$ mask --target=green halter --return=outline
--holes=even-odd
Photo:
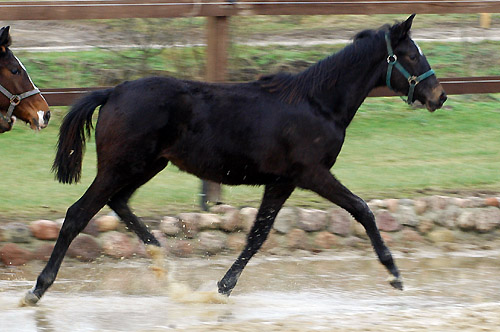
[[[413,95],[415,87],[418,83],[436,73],[431,69],[418,76],[410,75],[406,69],[397,61],[397,57],[394,53],[392,49],[390,39],[389,32],[385,32],[385,38],[387,46],[388,55],[387,60],[388,66],[386,78],[386,83],[389,88],[393,91],[390,81],[393,68],[395,66],[407,80],[409,84],[409,89],[408,96],[406,100],[402,97],[403,101],[410,105],[413,103]]]

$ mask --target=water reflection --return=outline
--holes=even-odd
[[[152,332],[178,330],[195,331],[252,331],[259,326],[272,326],[275,331],[331,330],[332,326],[348,331],[357,330],[385,331],[389,329],[406,331],[404,326],[422,326],[423,331],[429,323],[442,328],[454,320],[449,317],[461,317],[459,321],[463,326],[478,324],[488,332],[488,323],[500,325],[500,298],[498,279],[500,272],[500,254],[494,250],[462,253],[425,253],[406,255],[400,254],[397,260],[403,274],[406,290],[401,292],[392,289],[385,281],[387,274],[373,256],[340,253],[301,257],[258,257],[249,264],[227,304],[188,304],[174,302],[168,293],[168,281],[155,279],[147,260],[119,261],[102,261],[98,263],[78,263],[69,260],[63,264],[59,278],[36,308],[17,308],[17,302],[31,285],[41,267],[37,262],[21,268],[0,268],[0,320],[3,331],[29,332],[90,331],[111,331]],[[215,290],[216,282],[232,262],[232,258],[206,259],[173,259],[176,280],[195,288]]]
[[[36,325],[36,331],[41,332],[41,331],[48,332],[53,332],[55,331],[50,321],[50,315],[47,315],[47,310],[44,308],[36,308],[34,312],[34,318]]]

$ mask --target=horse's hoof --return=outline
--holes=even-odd
[[[403,290],[403,284],[402,279],[401,277],[397,277],[391,276],[388,280],[391,286],[399,290]]]
[[[30,306],[35,306],[40,299],[39,297],[34,294],[33,290],[29,290],[21,300],[19,304],[21,307]]]
[[[220,280],[217,284],[218,288],[218,293],[222,295],[224,295],[228,297],[230,296],[232,289],[228,289]]]

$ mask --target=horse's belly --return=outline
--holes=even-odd
[[[187,155],[182,157],[166,153],[165,157],[173,164],[181,170],[192,174],[202,179],[209,180],[217,183],[221,183],[231,185],[239,185],[241,184],[256,185],[266,184],[273,181],[277,176],[261,172],[256,164],[241,156],[232,158],[217,158],[213,156]]]

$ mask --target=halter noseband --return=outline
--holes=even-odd
[[[390,39],[389,32],[385,32],[385,38],[387,46],[388,55],[387,60],[388,66],[386,78],[386,83],[388,87],[392,90],[394,90],[390,83],[391,76],[394,65],[407,80],[409,85],[409,89],[408,96],[406,100],[402,97],[403,101],[410,105],[413,103],[413,96],[414,90],[417,84],[427,78],[436,73],[431,69],[424,73],[418,76],[410,75],[406,69],[398,62],[397,57],[394,53],[392,49]]]
[[[9,124],[13,121],[12,120],[11,118],[15,107],[24,99],[36,94],[40,93],[39,89],[35,87],[34,89],[24,93],[17,95],[15,95],[11,93],[4,87],[0,84],[0,92],[8,98],[10,102],[9,108],[8,109],[6,115],[3,115],[0,111],[0,117]]]

